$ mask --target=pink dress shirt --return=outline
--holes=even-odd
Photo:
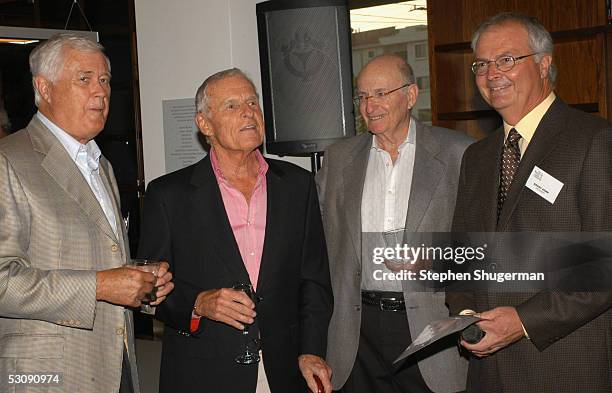
[[[254,289],[256,289],[257,285],[262,256],[266,224],[267,202],[267,193],[266,176],[268,165],[259,151],[255,151],[256,156],[259,163],[259,171],[254,189],[249,204],[241,192],[231,185],[229,181],[224,177],[213,149],[211,149],[210,156],[212,167],[220,189],[226,212],[244,264]]]
[[[222,198],[229,221],[244,264],[254,289],[256,290],[262,256],[266,225],[267,203],[267,191],[266,176],[268,165],[259,151],[255,151],[256,156],[259,163],[259,171],[254,189],[248,204],[244,195],[238,190],[224,177],[213,149],[211,149],[210,154],[211,165],[221,192]],[[200,317],[193,312],[190,327],[191,332],[195,332],[199,327]]]

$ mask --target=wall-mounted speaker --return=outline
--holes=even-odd
[[[266,152],[282,155],[300,155],[322,151],[338,139],[356,134],[352,100],[352,78],[349,13],[347,1],[321,0],[274,0],[256,4],[258,30],[263,102],[266,125]]]

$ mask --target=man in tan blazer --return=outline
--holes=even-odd
[[[63,34],[52,38],[33,50],[30,59],[36,103],[39,110],[26,128],[0,141],[0,392],[37,391],[64,392],[138,392],[131,312],[123,306],[137,307],[149,292],[157,286],[158,305],[172,289],[171,276],[165,263],[157,275],[122,266],[129,261],[127,235],[120,216],[119,195],[111,165],[101,154],[93,139],[103,128],[108,114],[110,91],[110,65],[99,44],[76,36]],[[52,377],[50,383],[41,384],[43,374]]]

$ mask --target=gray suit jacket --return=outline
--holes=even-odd
[[[323,168],[316,176],[329,257],[335,307],[329,329],[327,360],[333,370],[333,385],[335,390],[344,385],[351,372],[356,356],[359,341],[361,314],[361,201],[372,135],[367,133],[334,144],[326,151]],[[464,150],[473,141],[463,134],[440,128],[426,126],[416,121],[416,150],[411,191],[405,228],[407,232],[444,232],[450,230],[455,202],[461,160]],[[433,392],[456,392],[465,389],[467,362],[460,357],[456,347],[450,347],[418,362],[424,380]],[[408,321],[412,337],[416,337],[429,322],[449,316],[443,293],[413,292],[403,283]]]
[[[0,141],[0,392],[14,391],[8,384],[7,375],[26,372],[42,373],[63,372],[63,385],[49,391],[74,393],[117,392],[119,388],[124,341],[127,337],[129,358],[135,360],[131,312],[122,307],[96,301],[96,271],[121,266],[129,259],[128,244],[119,209],[119,196],[111,166],[104,158],[100,159],[101,176],[113,202],[120,238],[116,237],[91,189],[61,143],[35,116],[26,128]],[[139,391],[135,361],[131,361],[135,392]]]

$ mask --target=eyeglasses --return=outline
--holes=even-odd
[[[504,55],[499,57],[494,60],[477,60],[472,63],[471,69],[474,74],[480,76],[484,75],[488,72],[489,64],[494,63],[496,67],[499,71],[506,72],[511,70],[515,66],[516,62],[520,60],[534,55],[539,54],[539,52],[535,52],[527,55],[516,57],[509,55]]]
[[[388,95],[405,87],[412,85],[414,83],[407,83],[399,87],[388,91],[380,91],[376,92],[371,95],[367,96],[362,94],[357,96],[352,99],[357,107],[358,106],[363,103],[366,104],[369,99],[373,99],[376,101],[383,101],[388,99]]]

